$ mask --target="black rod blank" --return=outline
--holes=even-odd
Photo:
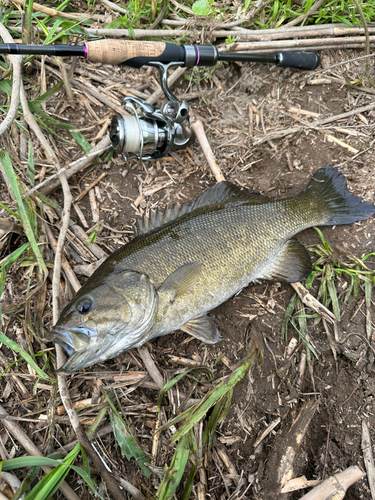
[[[35,55],[66,56],[79,56],[84,57],[86,49],[84,45],[80,46],[66,45],[28,45],[12,43],[8,43],[4,44],[0,44],[0,54],[27,55]]]
[[[285,67],[301,69],[307,69],[312,70],[317,68],[320,63],[320,57],[314,52],[308,52],[293,51],[289,52],[279,52],[275,54],[252,54],[240,53],[218,52],[218,60],[230,62],[245,62],[268,63],[273,63],[280,67]]]

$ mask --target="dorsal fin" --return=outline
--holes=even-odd
[[[174,206],[170,208],[167,207],[162,211],[151,212],[149,217],[144,216],[142,219],[137,220],[136,225],[136,235],[144,234],[168,222],[176,219],[186,214],[205,207],[214,207],[223,206],[229,203],[263,204],[269,202],[269,198],[254,192],[250,192],[245,188],[241,188],[227,181],[223,181],[208,188],[194,201],[188,205]]]

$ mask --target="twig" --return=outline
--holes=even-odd
[[[123,112],[120,101],[114,102],[103,95],[103,93],[99,91],[92,85],[87,82],[84,84],[70,77],[69,84],[72,86],[84,92],[84,93],[88,93],[116,112]],[[60,79],[62,74],[58,71],[46,65],[46,69],[51,73],[55,75]],[[60,68],[62,72],[66,67],[62,64]],[[41,65],[40,61],[35,61],[36,65]]]
[[[76,203],[80,201],[90,190],[104,178],[107,174],[107,172],[104,172],[95,180],[81,193],[75,198],[74,203]]]
[[[89,165],[96,157],[104,152],[108,151],[112,148],[111,141],[108,135],[107,135],[93,147],[89,153],[68,165],[68,166],[64,171],[67,179],[68,179]],[[56,174],[47,179],[43,184],[43,188],[39,189],[41,193],[48,196],[51,192],[60,187],[60,180],[56,178]]]
[[[90,18],[90,15],[80,15],[67,13],[56,10],[34,2],[32,4],[32,9],[52,17],[58,16],[70,19],[78,20],[82,20],[86,18]],[[12,0],[12,2],[22,6],[24,5],[24,1],[22,0]]]
[[[217,182],[225,181],[225,178],[222,173],[220,168],[216,162],[210,146],[209,144],[201,121],[195,118],[193,118],[192,122],[191,127],[195,134],[198,140],[209,165],[214,175]]]
[[[94,189],[90,189],[89,192],[89,200],[92,216],[92,221],[94,224],[98,223],[100,217],[99,212],[99,206],[97,202]]]
[[[251,6],[250,7],[246,16],[249,20],[253,19],[256,15],[266,7],[272,0],[257,0],[256,2],[252,2]]]
[[[89,237],[83,229],[77,224],[70,220],[70,225],[71,229],[74,234],[81,242],[85,244],[92,254],[99,259],[102,259],[108,257],[108,254],[104,251],[103,251],[101,247],[95,243],[91,243],[87,245],[87,241]]]
[[[360,15],[365,33],[366,39],[366,55],[370,55],[370,41],[368,25],[362,8],[358,0],[353,0],[358,12]],[[365,62],[366,72],[368,72],[370,68],[370,63],[368,59],[367,58]],[[370,80],[369,78],[370,84],[372,84],[371,78]]]
[[[177,7],[179,9],[180,9],[191,16],[194,16],[194,14],[192,10],[185,6],[179,3],[175,0],[171,0],[171,3]]]
[[[70,212],[72,200],[72,196],[70,190],[65,174],[60,174],[59,178],[62,186],[64,198],[64,204],[61,228],[60,229],[59,235],[55,250],[55,256],[53,273],[52,288],[53,319],[54,323],[57,322],[60,311],[58,302],[60,295],[61,286],[60,285],[60,278],[63,252],[63,248],[69,224],[70,216]]]
[[[83,275],[89,277],[93,276],[92,275],[104,261],[106,259],[102,259],[98,260],[89,264],[75,265],[74,268],[74,272],[77,274]]]
[[[14,120],[17,112],[19,103],[20,95],[20,90],[22,79],[21,68],[22,60],[22,56],[14,55],[8,55],[9,59],[12,66],[13,74],[13,78],[11,100],[9,110],[4,120],[0,125],[0,136],[8,129]],[[14,41],[12,37],[8,31],[2,23],[0,23],[0,35],[5,43],[13,43]]]
[[[3,425],[21,445],[26,451],[29,455],[34,456],[43,456],[39,449],[38,449],[27,435],[22,429],[15,421],[8,418],[10,416],[6,410],[0,405],[0,415],[6,418],[2,418],[1,421]],[[60,485],[60,490],[68,500],[80,500],[80,499],[68,484],[64,480]],[[42,466],[43,471],[47,474],[52,470],[50,467]]]
[[[238,485],[240,480],[240,476],[237,471],[234,464],[233,463],[228,456],[224,448],[217,446],[216,449],[217,453],[225,466],[226,466],[231,477],[232,478],[236,485]]]
[[[365,473],[357,466],[352,466],[337,474],[325,480],[319,485],[309,492],[301,497],[300,500],[326,500],[335,498],[340,499],[344,498],[347,489],[353,484],[364,477]]]
[[[314,3],[310,9],[309,9],[307,13],[300,16],[283,26],[284,29],[286,29],[297,25],[300,24],[306,19],[320,8],[327,0],[318,0],[315,4]]]
[[[323,317],[327,321],[333,324],[336,320],[335,315],[320,303],[316,298],[312,296],[304,286],[300,283],[291,283],[292,286],[297,293],[303,303]]]
[[[311,123],[312,128],[316,127],[337,121],[345,119],[354,115],[359,114],[375,109],[375,104],[374,102],[368,105],[356,108],[348,112],[315,121]],[[278,139],[305,129],[309,128],[307,125],[303,126],[294,127],[282,130],[277,130],[273,132],[270,132],[266,135],[254,137],[254,144],[260,144],[269,139]]]
[[[68,100],[70,105],[73,106],[74,99],[70,81],[69,79],[71,75],[72,71],[72,70],[68,73],[66,67],[63,63],[61,57],[56,57],[56,61],[60,70],[61,77],[64,83],[65,88]],[[46,67],[44,64],[44,69],[46,69]]]
[[[122,14],[126,14],[128,13],[127,10],[110,1],[111,0],[100,0],[100,4],[101,3],[106,6],[110,9],[121,13]]]
[[[82,226],[86,229],[89,227],[84,215],[80,207],[77,203],[73,202],[73,207],[78,217],[81,222]]]
[[[283,488],[283,493],[287,493],[300,490],[305,489],[319,485],[322,482],[319,480],[307,480],[305,476],[301,476],[301,477],[290,479]]]
[[[330,123],[348,118],[354,115],[360,114],[375,109],[375,102],[372,103],[368,105],[357,108],[356,108],[348,112],[337,115],[323,119],[317,121],[313,123],[316,126],[324,125]]]
[[[305,349],[301,354],[300,361],[298,369],[298,378],[296,384],[296,385],[299,390],[302,384],[305,372],[306,367],[307,355]]]
[[[163,3],[162,7],[157,17],[156,18],[149,27],[149,29],[154,29],[161,23],[169,8],[169,4],[167,3]]]
[[[57,157],[48,142],[32,114],[29,109],[28,103],[25,91],[22,83],[21,82],[20,94],[20,98],[24,116],[24,118],[29,127],[34,133],[38,139],[46,153],[48,159],[54,162],[54,163],[59,171],[59,163]],[[59,175],[64,175],[63,173]]]
[[[147,498],[134,486],[123,478],[115,475],[114,476],[119,482],[122,487],[136,500],[147,500]]]
[[[0,477],[1,475],[1,480],[7,483],[10,487],[14,494],[21,486],[21,481],[14,475],[10,473],[6,472],[1,472]],[[21,498],[18,500],[24,500],[26,494],[23,494]],[[9,500],[7,499],[9,498],[4,495],[5,500]]]
[[[147,371],[151,377],[161,390],[164,385],[164,381],[162,376],[155,364],[146,346],[138,347],[138,352],[144,364]]]
[[[307,45],[306,48],[297,46],[285,46],[281,48],[274,48],[272,47],[264,49],[252,49],[251,52],[257,54],[273,54],[279,50],[291,52],[299,51],[308,49],[310,51],[320,51],[335,50],[339,49],[343,50],[350,49],[364,49],[364,43],[354,42],[348,41],[347,43],[339,44],[328,44],[326,45],[320,41],[319,41],[314,45]],[[374,46],[375,42],[371,44]],[[304,78],[306,80],[306,74]],[[245,51],[248,52],[248,50]]]
[[[267,435],[271,433],[276,426],[281,422],[281,418],[279,417],[272,421],[271,423],[263,432],[255,442],[253,446],[254,446],[255,449],[263,440]]]
[[[62,223],[55,251],[55,257],[53,274],[52,289],[54,320],[55,323],[58,318],[59,311],[58,304],[58,298],[60,294],[60,284],[61,262],[62,252],[70,218],[70,207],[72,202],[72,198],[65,173],[59,173],[59,180],[62,186],[64,195],[64,205]],[[46,152],[50,160],[52,160],[58,171],[61,170],[57,156],[49,144],[40,128],[29,109],[27,100],[23,85],[21,85],[20,97],[25,120],[29,126],[33,131]]]
[[[132,30],[124,29],[88,28],[82,26],[81,29],[87,34],[99,36],[106,36],[109,38],[127,38],[131,37],[136,39],[152,37],[153,38],[176,37],[191,36],[193,32],[186,30],[180,30],[176,29],[160,30],[136,29]],[[227,35],[234,35],[239,33],[237,32],[229,32],[224,30],[221,32],[223,39]],[[22,27],[12,26],[12,30],[18,33],[22,33]],[[33,32],[44,34],[43,30],[39,27],[35,27]],[[56,34],[61,32],[62,28],[57,28],[55,31]],[[93,18],[90,16],[86,16],[87,19]],[[80,19],[86,19],[83,15]]]
[[[375,470],[373,453],[372,448],[371,439],[369,429],[365,418],[363,418],[362,423],[362,442],[361,444],[363,455],[368,481],[370,488],[372,500],[375,500]]]
[[[339,47],[348,44],[359,44],[364,47],[366,43],[366,36],[347,36],[349,37],[331,38],[321,38],[290,40],[292,39],[284,40],[268,41],[246,42],[238,42],[228,46],[228,50],[235,51],[246,51],[257,52],[266,49],[272,49],[273,51],[282,50],[289,50],[292,48],[302,49],[300,48],[310,48],[311,46],[324,48],[326,46],[335,46]],[[370,43],[375,43],[375,36],[370,36],[369,39]]]
[[[356,25],[350,26],[340,23],[330,25],[326,24],[312,26],[312,25],[300,27],[296,27],[284,29],[284,27],[271,30],[263,30],[255,35],[257,40],[285,39],[299,37],[310,38],[326,36],[342,37],[345,36],[350,37],[354,35],[363,34],[364,30],[363,25]],[[375,34],[375,24],[371,23],[369,26],[369,34]],[[250,40],[256,38],[247,38]]]
[[[73,175],[74,175],[82,169],[89,165],[93,159],[104,152],[105,152],[112,148],[110,138],[107,136],[92,148],[90,152],[77,160],[71,162],[68,166],[61,169],[56,173],[52,175],[25,193],[22,197],[23,199],[38,191],[46,195],[50,194],[53,190],[58,188],[60,184],[58,177],[61,173],[66,173],[67,180]]]
[[[320,38],[324,36],[335,36],[339,37],[346,36],[350,36],[363,33],[363,26],[361,25],[348,26],[342,23],[329,25],[325,24],[320,25],[286,28],[282,26],[278,28],[259,30],[249,30],[245,32],[242,31],[237,34],[241,40],[254,41],[269,40],[267,41],[275,40],[301,38],[313,38],[315,37]],[[369,33],[375,33],[375,27],[373,23],[369,27]]]
[[[76,292],[80,289],[81,285],[66,258],[62,254],[61,259],[61,265],[74,291]],[[49,243],[56,255],[57,247],[57,243],[49,226],[45,223],[45,229]]]
[[[58,380],[61,399],[75,433],[79,441],[92,461],[95,467],[99,472],[106,484],[108,489],[115,500],[124,500],[125,497],[113,475],[107,468],[97,453],[84,431],[77,414],[72,405],[72,402],[69,393],[66,381],[66,375],[58,375]]]

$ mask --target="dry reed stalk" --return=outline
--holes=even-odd
[[[344,36],[346,37],[334,38],[335,37],[327,38],[318,38],[294,40],[280,40],[268,41],[244,42],[234,43],[228,46],[228,50],[239,52],[242,51],[250,52],[268,49],[271,49],[276,52],[280,50],[301,49],[310,49],[311,46],[318,47],[334,46],[338,48],[341,46],[349,44],[358,44],[365,47],[366,41],[366,36]],[[375,36],[370,36],[369,39],[370,43],[375,43]]]

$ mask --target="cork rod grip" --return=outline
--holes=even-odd
[[[87,61],[96,62],[115,65],[120,64],[127,64],[127,61],[139,58],[153,60],[157,60],[164,52],[166,47],[166,43],[160,42],[136,41],[120,40],[99,40],[86,43],[87,55]]]

